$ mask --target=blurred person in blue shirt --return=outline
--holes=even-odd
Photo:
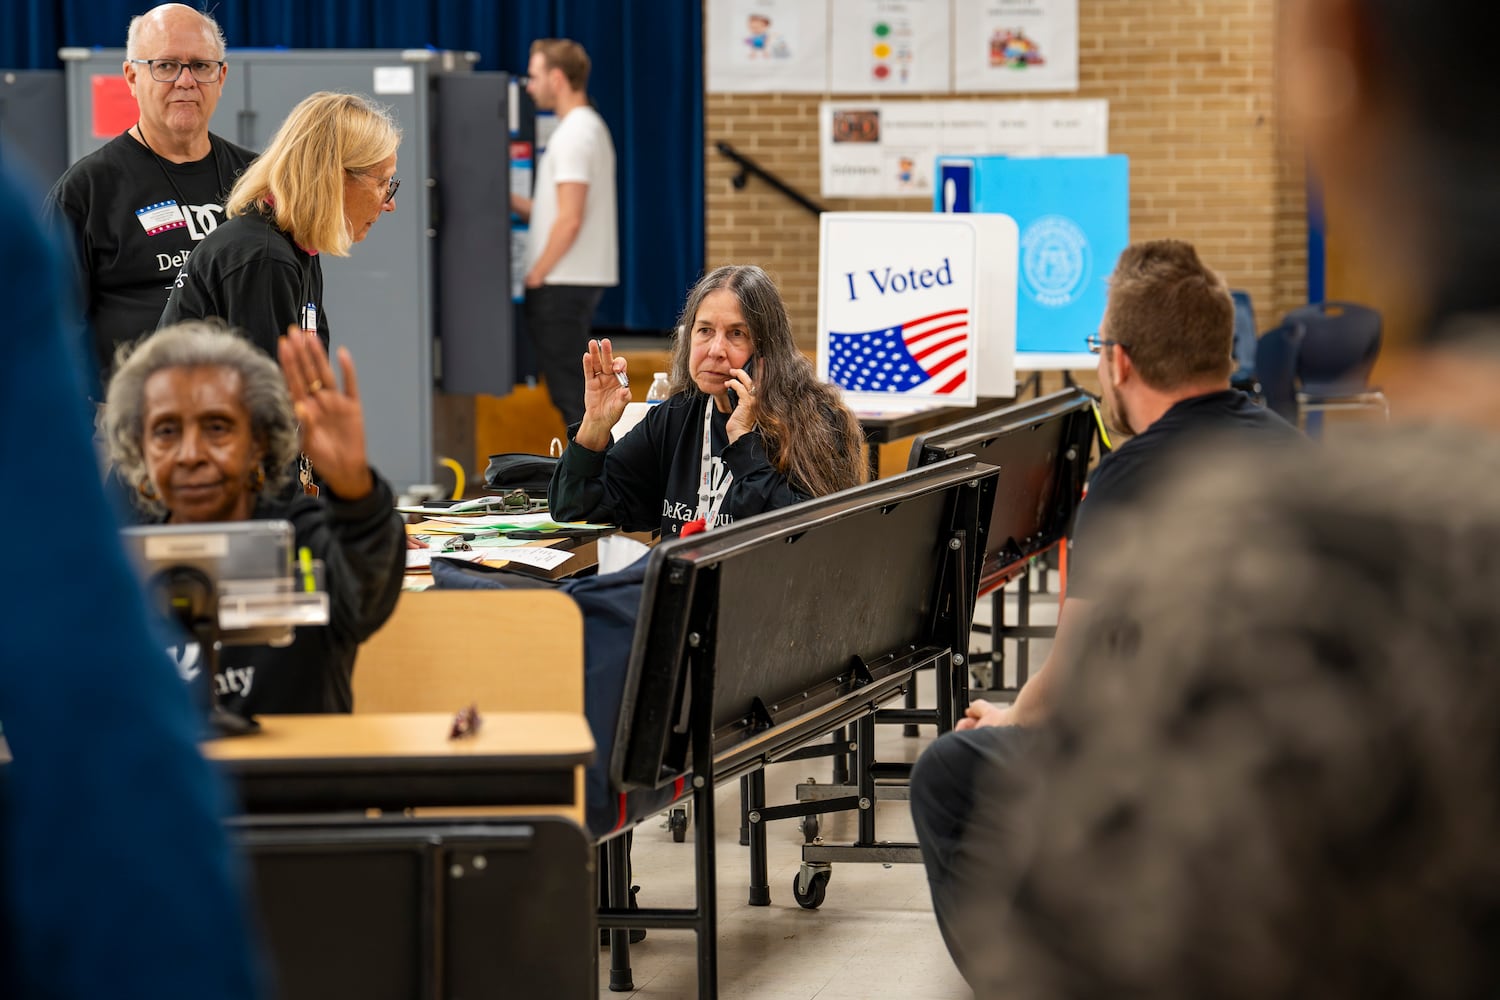
[[[240,866],[233,854],[223,820],[229,804],[223,786],[195,746],[201,724],[185,687],[149,627],[145,600],[118,540],[118,526],[101,484],[83,388],[84,363],[62,337],[61,257],[38,225],[39,211],[10,179],[0,175],[0,269],[12,322],[0,349],[0,493],[26,517],[63,519],[43,547],[12,541],[12,561],[0,587],[5,626],[0,655],[0,722],[12,759],[0,767],[0,996],[64,998],[131,996],[162,998],[246,998],[259,995]]]

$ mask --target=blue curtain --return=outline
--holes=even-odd
[[[594,63],[588,90],[616,143],[619,174],[621,286],[605,296],[596,321],[602,325],[654,331],[669,329],[704,260],[703,187],[702,0],[272,0],[224,0],[210,5],[232,47],[469,49],[481,54],[477,69],[524,72],[532,38],[569,36],[584,45]],[[154,5],[148,0],[0,0],[0,68],[58,68],[57,49],[63,46],[122,47],[129,18]]]

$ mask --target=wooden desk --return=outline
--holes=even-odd
[[[450,741],[451,714],[397,714],[261,716],[262,733],[205,743],[204,755],[220,764],[237,783],[246,813],[338,812],[354,810],[513,806],[568,817],[583,825],[582,774],[594,751],[590,729],[581,713],[545,712],[485,712],[481,707],[482,725],[477,735]]]
[[[582,768],[593,754],[592,738],[581,712],[483,712],[475,736],[448,740],[453,716],[445,713],[261,717],[262,733],[206,743],[203,751],[237,780],[247,815],[234,822],[238,843],[248,854],[259,926],[281,997],[294,1000],[334,996],[424,998],[508,995],[576,1000],[596,996],[593,848],[583,831]],[[436,806],[446,817],[366,817],[367,808],[426,812]],[[454,818],[475,806],[487,807],[480,818]]]

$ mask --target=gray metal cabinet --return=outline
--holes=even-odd
[[[0,165],[19,174],[39,187],[49,186],[67,166],[65,136],[56,128],[65,111],[64,75],[58,70],[0,70]]]

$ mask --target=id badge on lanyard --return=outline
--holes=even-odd
[[[724,471],[718,484],[712,483],[714,468],[711,435],[711,425],[714,405],[712,399],[707,399],[705,404],[700,471],[700,483],[696,516],[704,521],[704,530],[712,530],[716,525],[718,515],[724,499],[733,480],[733,474],[719,461]]]

